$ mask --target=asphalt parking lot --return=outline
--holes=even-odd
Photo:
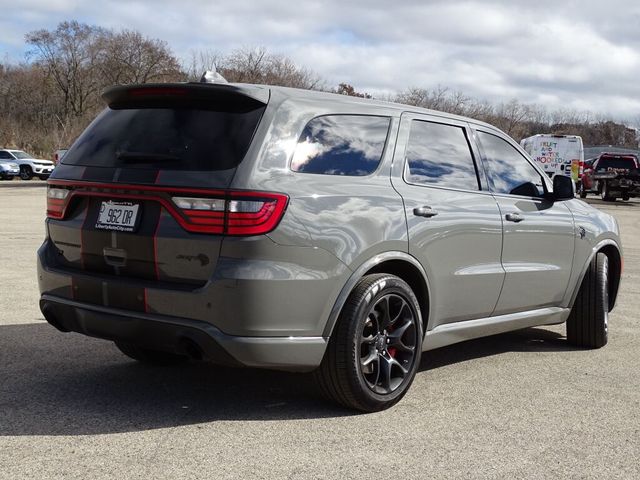
[[[608,203],[589,201],[616,216],[621,226],[625,252],[625,269],[618,304],[609,321],[609,345],[598,351],[575,350],[564,341],[564,327],[536,328],[463,343],[424,354],[417,378],[404,400],[390,411],[360,416],[326,403],[317,395],[308,376],[264,371],[224,369],[202,363],[170,368],[147,368],[125,358],[108,342],[56,331],[44,321],[39,311],[34,257],[44,233],[45,188],[0,187],[0,440],[0,479],[190,478],[266,478],[289,479],[326,478],[640,478],[640,330],[637,323],[640,306],[640,201]]]

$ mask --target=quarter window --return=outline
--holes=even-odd
[[[464,129],[461,127],[416,120],[412,122],[406,155],[407,167],[408,171],[406,177],[409,182],[414,183],[470,190],[479,190],[479,185],[476,169]]]
[[[314,118],[307,125],[298,141],[291,165],[291,169],[297,172],[332,175],[364,176],[373,173],[380,163],[390,124],[390,118],[386,117],[354,115],[327,115]]]
[[[526,158],[517,151],[514,147],[504,140],[494,135],[478,131],[478,136],[484,152],[488,169],[488,173],[494,192],[500,193],[535,197],[543,195],[544,191],[542,177]]]

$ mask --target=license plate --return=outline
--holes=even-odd
[[[128,232],[133,232],[137,225],[137,221],[139,214],[139,204],[130,202],[102,201],[97,222],[95,226],[97,229],[101,229]]]

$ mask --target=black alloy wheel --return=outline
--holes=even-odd
[[[422,322],[418,300],[408,284],[398,277],[387,274],[371,274],[362,278],[352,291],[344,306],[333,332],[322,363],[315,373],[316,382],[327,397],[347,407],[366,412],[378,411],[388,408],[398,402],[408,390],[415,376],[420,360],[422,349]]]
[[[416,338],[417,334],[416,319],[410,306],[404,298],[396,294],[389,294],[381,297],[371,309],[364,324],[360,338],[360,372],[368,387],[374,392],[382,395],[392,393],[400,387],[410,373],[409,367],[414,363],[416,354]]]
[[[19,175],[22,180],[31,180],[33,177],[33,172],[31,168],[31,167],[24,165],[20,167],[20,171]]]

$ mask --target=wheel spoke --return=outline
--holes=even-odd
[[[382,356],[381,355],[379,363],[379,377],[378,381],[376,385],[386,393],[391,393],[390,383],[391,385],[391,371],[392,363],[390,359]]]
[[[405,334],[409,328],[413,327],[413,322],[408,321],[388,335],[390,341],[388,346],[395,348],[404,352],[413,352],[416,347],[409,345],[405,344],[402,338]]]
[[[380,306],[381,310],[382,317],[378,328],[382,331],[386,329],[391,322],[390,313],[390,309],[389,296],[385,296],[380,300],[376,306]]]
[[[391,325],[395,325],[397,321],[401,318],[405,310],[409,308],[406,302],[401,298],[399,297],[395,297],[401,301],[401,304],[396,315],[394,315],[390,322]]]
[[[363,368],[367,367],[368,368],[371,364],[373,362],[378,358],[378,355],[375,349],[371,349],[371,350],[367,356],[362,358],[361,359],[360,361]]]
[[[370,334],[372,335],[364,336],[364,334],[361,338],[361,343],[366,345],[370,345],[375,343],[377,336],[374,334]]]

